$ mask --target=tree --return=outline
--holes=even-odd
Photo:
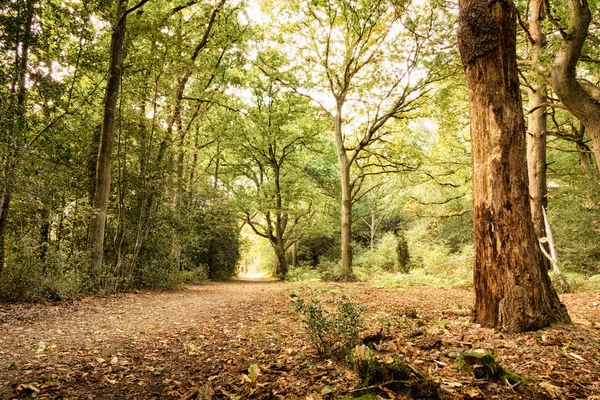
[[[552,15],[549,1],[544,2],[546,12],[563,40],[549,72],[548,81],[561,102],[560,106],[565,108],[583,123],[592,139],[594,155],[598,164],[600,157],[600,103],[600,87],[584,79],[579,79],[577,75],[577,65],[580,59],[592,20],[592,15],[588,0],[568,0],[568,28],[562,29]]]
[[[112,33],[111,40],[109,70],[103,106],[102,121],[99,142],[98,154],[96,166],[94,192],[91,206],[93,211],[90,222],[88,241],[88,249],[90,257],[89,273],[93,276],[101,271],[104,254],[104,240],[108,205],[111,183],[111,161],[115,130],[115,114],[121,82],[123,67],[123,44],[125,39],[127,19],[128,15],[145,4],[149,0],[142,0],[134,6],[128,9],[128,0],[119,0],[116,2],[115,23]]]
[[[279,79],[319,105],[330,119],[333,126],[333,135],[337,153],[341,187],[341,269],[339,280],[352,280],[352,209],[353,201],[366,177],[375,174],[395,172],[415,169],[411,165],[391,159],[387,154],[378,152],[389,137],[388,122],[406,115],[421,103],[428,84],[437,79],[437,75],[431,71],[423,76],[416,72],[418,68],[425,68],[422,63],[423,43],[430,39],[434,18],[432,13],[419,18],[407,11],[406,3],[384,0],[357,2],[346,0],[331,0],[324,2],[306,2],[290,1],[291,19],[300,21],[291,26],[292,35],[300,35],[303,39],[290,57],[307,60],[303,68],[291,68],[296,71],[295,81],[286,78],[287,73],[278,74]],[[263,57],[262,61],[270,75],[276,75],[276,68]],[[421,23],[425,27],[420,33]],[[326,95],[327,101],[321,100]]]
[[[569,322],[569,317],[550,281],[545,260],[538,243],[531,218],[526,165],[525,131],[519,84],[519,77],[516,59],[516,11],[511,1],[461,0],[459,4],[459,21],[458,42],[468,87],[473,153],[473,195],[475,251],[474,272],[475,298],[473,321],[487,327],[493,327],[510,333],[543,328],[554,322]]]
[[[33,41],[32,27],[34,22],[35,8],[35,0],[15,2],[11,11],[2,9],[3,13],[10,15],[12,10],[17,16],[6,26],[15,28],[15,32],[2,32],[6,43],[10,44],[3,50],[14,52],[14,63],[9,67],[14,71],[11,78],[4,78],[0,80],[1,85],[9,87],[5,106],[7,110],[4,120],[6,121],[2,130],[6,130],[3,135],[2,142],[3,151],[0,168],[0,278],[4,270],[5,248],[5,238],[8,222],[8,217],[15,178],[15,168],[18,161],[18,153],[24,145],[26,122],[26,78],[28,74],[28,67],[30,47]],[[7,60],[2,60],[4,65]],[[9,20],[8,16],[5,20]]]
[[[527,158],[530,200],[532,216],[535,231],[539,239],[545,237],[544,210],[547,206],[546,161],[546,141],[547,119],[546,111],[547,95],[547,85],[537,68],[531,68],[528,75],[529,86],[527,91],[529,112],[528,117],[527,142]],[[530,52],[533,65],[539,65],[547,39],[543,31],[542,21],[544,17],[543,6],[544,0],[533,0],[530,5],[530,12],[528,28],[529,38],[531,48]]]
[[[302,169],[303,163],[301,152],[309,150],[317,141],[323,124],[319,122],[319,117],[307,100],[288,90],[283,90],[268,77],[265,82],[259,78],[252,81],[253,107],[243,114],[235,129],[235,143],[229,146],[236,154],[227,162],[233,166],[233,174],[242,179],[234,185],[245,221],[256,234],[268,240],[276,254],[273,276],[286,277],[288,270],[286,252],[299,238],[298,228],[302,220],[310,214],[312,199],[308,198],[306,187],[310,185],[304,177]]]

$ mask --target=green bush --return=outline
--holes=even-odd
[[[59,300],[71,297],[81,292],[83,287],[84,276],[77,268],[80,264],[83,257],[82,253],[74,252],[68,259],[50,248],[42,259],[38,253],[28,253],[21,249],[17,252],[13,252],[11,257],[7,259],[6,266],[0,284],[0,299],[7,301],[34,301]]]
[[[362,315],[367,307],[352,302],[348,296],[344,295],[332,298],[322,302],[314,296],[307,300],[294,295],[296,302],[293,309],[300,314],[310,340],[315,347],[320,357],[344,359],[348,356],[351,349],[362,341],[358,332],[364,323]]]
[[[295,268],[290,268],[286,277],[286,280],[290,281],[315,282],[321,281],[321,274],[318,269],[317,269],[307,262],[302,262]]]
[[[340,263],[336,261],[332,261],[328,259],[320,259],[316,269],[319,271],[320,276],[323,281],[336,281],[340,274],[341,266],[340,268]]]

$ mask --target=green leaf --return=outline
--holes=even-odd
[[[334,388],[330,386],[326,386],[322,389],[321,394],[322,395],[326,395],[332,393],[334,390]]]
[[[45,342],[41,341],[38,344],[37,352],[39,353],[44,351],[46,350],[46,346]]]
[[[255,382],[257,378],[260,373],[260,369],[258,365],[256,364],[252,364],[248,369],[248,377],[250,378],[251,382]]]

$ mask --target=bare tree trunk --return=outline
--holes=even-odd
[[[122,60],[123,46],[126,30],[126,11],[128,0],[118,0],[116,8],[116,20],[111,39],[109,74],[104,101],[102,123],[96,168],[95,186],[92,204],[92,211],[88,239],[88,249],[90,257],[90,265],[89,274],[94,275],[99,273],[102,267],[104,252],[104,241],[107,213],[108,201],[110,193],[111,179],[111,162],[115,123],[115,110],[117,103],[122,72]]]
[[[516,14],[511,1],[460,0],[458,43],[468,85],[473,153],[473,196],[475,251],[474,272],[475,299],[473,321],[487,327],[492,327],[509,332],[518,332],[543,328],[554,322],[569,322],[569,316],[553,287],[547,272],[546,263],[533,227],[529,202],[524,119],[520,94],[518,70],[516,60]]]
[[[9,114],[14,113],[7,123],[10,134],[5,138],[7,151],[0,173],[3,182],[0,183],[0,278],[3,274],[5,263],[5,249],[8,224],[8,218],[13,189],[19,148],[24,145],[22,144],[25,127],[26,99],[27,90],[26,85],[27,68],[29,56],[29,51],[33,21],[35,10],[35,0],[27,0],[25,4],[24,16],[21,27],[24,31],[17,33],[17,39],[14,44],[15,56],[15,66],[16,74],[11,85],[11,97],[8,103]]]
[[[10,204],[10,198],[11,194],[6,188],[3,194],[0,198],[0,277],[1,279],[4,270],[5,260],[5,249],[6,233],[8,221],[8,212]]]
[[[543,216],[545,225],[545,229],[547,236],[539,242],[545,241],[550,250],[550,253],[547,252],[544,247],[541,247],[543,254],[548,258],[552,265],[553,271],[556,276],[558,280],[562,290],[566,292],[570,291],[570,287],[563,274],[559,263],[557,249],[554,241],[552,232],[547,215],[545,209],[543,211]]]
[[[275,266],[273,275],[280,277],[284,279],[287,274],[288,270],[288,266],[287,262],[286,257],[285,247],[281,241],[276,240],[273,244],[276,256],[275,261]]]
[[[546,161],[546,109],[544,105],[547,101],[547,90],[546,83],[536,70],[532,68],[529,74],[529,82],[531,86],[528,91],[529,110],[536,110],[528,114],[527,159],[532,218],[537,238],[546,237],[543,214],[543,210],[547,206]],[[532,41],[531,54],[534,65],[538,62],[538,58],[546,43],[546,38],[542,30],[542,12],[543,0],[533,0],[530,6],[531,10],[529,21],[529,31]]]
[[[352,269],[352,189],[350,175],[350,165],[344,144],[342,128],[342,114],[343,100],[338,100],[337,112],[335,118],[335,140],[341,179],[341,269],[339,279],[343,281],[349,281],[354,280],[354,275]]]
[[[376,227],[376,215],[375,211],[372,211],[370,216],[371,218],[371,222],[369,226],[370,230],[370,250],[373,251],[375,247]]]

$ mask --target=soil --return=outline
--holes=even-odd
[[[600,293],[577,293],[560,295],[574,321],[573,325],[554,326],[537,332],[509,335],[482,328],[468,321],[473,291],[416,286],[395,290],[378,289],[362,284],[300,284],[269,281],[236,281],[186,286],[182,291],[133,293],[47,304],[0,304],[0,399],[24,398],[57,399],[330,399],[365,394],[357,375],[341,360],[319,359],[299,317],[292,309],[292,292],[303,298],[314,296],[325,298],[347,294],[356,302],[366,305],[364,337],[381,334],[378,350],[400,357],[438,387],[437,395],[442,398],[518,399],[600,399]],[[521,384],[476,379],[461,361],[462,352],[471,349],[489,350],[503,368],[521,377]],[[392,390],[382,383],[368,389],[384,399],[427,398],[430,394]]]

